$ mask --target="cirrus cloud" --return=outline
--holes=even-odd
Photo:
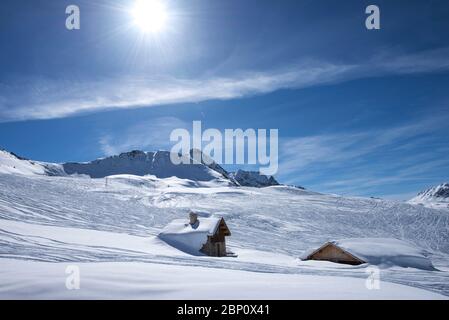
[[[0,122],[58,118],[67,117],[83,113],[114,109],[139,108],[184,103],[192,103],[213,100],[229,100],[270,93],[282,89],[299,89],[313,86],[333,84],[360,78],[398,74],[409,74],[429,72],[440,72],[449,70],[449,47],[412,54],[398,55],[386,54],[353,64],[347,64],[328,62],[306,61],[275,70],[238,72],[230,76],[219,76],[199,77],[192,79],[182,78],[133,75],[84,80],[72,80],[68,77],[64,79],[25,78],[18,81],[0,81]]]

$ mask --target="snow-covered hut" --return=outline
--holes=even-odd
[[[351,253],[341,247],[335,242],[328,242],[323,245],[306,256],[304,260],[312,260],[329,261],[337,263],[348,264],[353,265],[357,265],[365,263],[365,261]]]
[[[365,263],[376,265],[392,266],[409,267],[427,270],[435,270],[430,260],[426,255],[424,251],[409,243],[398,239],[382,238],[351,238],[328,242],[317,249],[308,253],[303,256],[303,260],[317,260],[328,261],[345,264],[358,265]]]
[[[192,254],[197,254],[202,253],[209,256],[222,257],[227,255],[226,244],[225,237],[232,235],[223,217],[198,217],[198,214],[191,212],[189,215],[189,220],[180,219],[174,220],[165,227],[159,235],[159,238],[182,251]]]

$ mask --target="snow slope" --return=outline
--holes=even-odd
[[[449,183],[444,183],[437,186],[433,187],[421,192],[415,197],[407,202],[407,203],[422,205],[430,208],[448,210],[449,212]]]
[[[0,150],[0,173],[7,174],[36,175],[64,175],[64,173],[61,166],[56,164],[49,164],[41,162],[33,161],[22,158],[12,153],[8,152],[4,150]]]
[[[162,266],[150,263],[85,263],[78,265],[81,275],[80,290],[65,290],[66,269],[70,264],[63,264],[28,262],[5,259],[0,266],[0,275],[4,281],[3,285],[10,291],[0,290],[0,298],[41,299],[118,299],[125,297],[132,299],[166,299],[185,300],[200,299],[204,300],[217,299],[245,300],[252,299],[414,299],[436,300],[446,299],[446,297],[424,290],[391,283],[382,284],[381,290],[366,290],[365,280],[355,278],[273,273],[259,273],[244,271],[173,265]],[[100,292],[98,287],[104,287],[108,289]],[[322,290],[325,288],[333,288],[333,290]],[[269,283],[271,290],[266,290]]]
[[[222,279],[226,287],[222,297],[240,298],[257,297],[263,283],[273,288],[270,293],[259,293],[261,298],[408,298],[440,298],[449,295],[449,213],[418,206],[376,199],[350,198],[322,194],[284,186],[261,188],[238,187],[224,183],[219,179],[200,181],[171,177],[162,179],[155,176],[117,175],[95,179],[85,176],[51,176],[39,174],[20,174],[7,172],[1,163],[0,180],[0,297],[46,298],[50,297],[69,298],[193,298],[210,297],[210,285]],[[364,286],[368,266],[349,266],[317,261],[302,261],[298,259],[306,249],[320,246],[331,239],[366,238],[394,238],[404,240],[419,248],[439,271],[381,265],[381,291],[370,291]],[[190,255],[164,243],[156,236],[174,219],[186,219],[190,209],[216,217],[224,217],[233,235],[228,240],[229,249],[237,254],[237,258],[217,258]],[[74,292],[65,289],[66,265],[78,265],[81,270],[81,290]]]

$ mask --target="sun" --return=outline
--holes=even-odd
[[[163,3],[159,0],[137,0],[132,11],[132,14],[134,18],[134,22],[143,32],[148,33],[157,33],[163,30],[166,25],[168,17],[167,11]]]

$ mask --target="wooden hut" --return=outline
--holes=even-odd
[[[322,246],[306,256],[304,260],[310,260],[329,261],[337,263],[353,265],[358,265],[362,264],[366,262],[352,253],[345,249],[344,249],[334,242],[327,242]]]
[[[165,227],[163,231],[159,234],[159,238],[178,249],[193,255],[202,254],[215,257],[234,256],[227,252],[226,243],[226,237],[232,235],[223,217],[198,217],[198,214],[191,212],[189,214],[189,220],[179,219],[173,221]]]

